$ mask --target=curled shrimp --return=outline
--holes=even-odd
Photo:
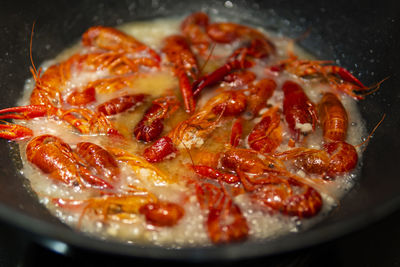
[[[268,153],[272,152],[281,144],[282,140],[282,129],[280,125],[280,114],[278,111],[278,107],[275,107],[268,110],[262,117],[260,122],[255,125],[253,129],[250,133],[248,137],[248,143],[251,148],[257,151],[264,153]]]
[[[283,110],[285,117],[287,123],[292,134],[297,141],[300,141],[300,133],[306,134],[307,132],[314,131],[318,120],[317,115],[314,104],[308,98],[299,84],[291,81],[287,81],[283,84],[282,89],[284,93]]]
[[[348,121],[348,116],[346,111],[342,104],[336,95],[328,92],[324,94],[318,106],[320,123],[322,127],[324,140],[337,141],[344,141],[347,135]]]

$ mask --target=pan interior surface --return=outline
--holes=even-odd
[[[322,59],[332,60],[350,70],[366,84],[374,84],[387,77],[380,90],[359,103],[360,108],[368,129],[372,129],[383,116],[387,115],[384,122],[374,134],[364,154],[364,160],[360,178],[354,189],[343,199],[339,208],[322,222],[309,230],[270,241],[248,242],[208,248],[189,248],[174,250],[151,246],[133,246],[87,237],[69,228],[50,215],[29,190],[25,179],[19,172],[18,150],[8,142],[1,139],[0,196],[0,218],[9,223],[32,234],[33,238],[54,249],[54,239],[75,247],[129,256],[194,260],[217,259],[234,259],[273,254],[309,246],[332,239],[360,228],[379,219],[400,206],[400,181],[397,168],[398,162],[400,118],[395,115],[400,110],[399,73],[399,57],[400,38],[398,31],[400,25],[396,11],[399,7],[395,1],[376,3],[369,1],[335,1],[335,3],[314,1],[301,2],[281,1],[198,1],[194,2],[174,1],[119,1],[115,2],[101,1],[83,1],[72,3],[65,1],[43,1],[39,3],[26,3],[20,8],[21,2],[2,3],[0,31],[2,36],[0,62],[0,90],[4,92],[0,102],[2,108],[13,106],[22,93],[24,81],[30,77],[29,44],[32,23],[36,20],[32,53],[34,61],[38,64],[57,55],[65,48],[76,42],[87,28],[94,25],[115,26],[127,22],[162,17],[186,15],[199,10],[212,14],[220,14],[230,20],[261,26],[295,39],[309,31],[308,36],[299,41],[299,45]]]

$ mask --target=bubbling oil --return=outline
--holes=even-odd
[[[193,163],[189,153],[184,151],[176,158],[157,164],[158,168],[169,177],[167,182],[156,179],[153,171],[145,168],[134,168],[125,162],[120,162],[121,174],[118,182],[113,190],[117,194],[123,194],[128,185],[135,188],[145,188],[159,199],[182,204],[186,214],[174,227],[159,227],[148,224],[141,214],[130,214],[122,218],[117,216],[106,219],[89,210],[84,210],[84,205],[65,208],[55,204],[55,199],[67,201],[83,201],[99,196],[94,190],[86,190],[76,186],[69,186],[55,181],[43,174],[34,166],[27,161],[25,153],[26,143],[20,142],[20,148],[23,165],[21,172],[30,182],[31,188],[37,195],[41,203],[47,207],[52,214],[68,225],[84,233],[104,239],[111,239],[134,244],[148,243],[176,248],[191,246],[209,246],[210,242],[205,224],[207,217],[200,208],[194,190],[186,186],[186,180],[197,176],[187,166]],[[353,187],[357,170],[339,177],[333,181],[324,184],[324,191],[320,192],[323,199],[323,207],[318,215],[309,219],[300,219],[262,210],[256,207],[245,194],[235,196],[234,201],[240,208],[249,226],[249,239],[270,239],[302,230],[320,221],[335,207],[342,196]],[[106,136],[90,135],[82,135],[76,132],[65,122],[51,118],[38,118],[20,123],[33,130],[35,136],[46,134],[57,136],[74,148],[78,142],[87,141],[106,147],[115,147],[123,149],[133,154],[141,155],[145,145],[132,139],[132,130],[150,103],[146,103],[136,108],[111,118],[119,131],[129,139],[129,143],[120,144],[110,141]],[[177,79],[165,65],[159,70],[152,70],[134,77],[132,86],[113,92],[107,92],[99,96],[93,106],[123,94],[144,93],[156,98],[172,88],[178,89],[179,84]],[[163,39],[172,34],[178,34],[181,19],[171,18],[125,24],[119,28],[157,51],[161,50]],[[277,82],[277,89],[267,103],[271,106],[281,105],[283,100],[282,85],[285,81],[290,80],[300,83],[308,97],[316,104],[321,98],[322,92],[328,91],[327,85],[302,80],[290,74],[283,74],[272,78]],[[349,128],[346,142],[355,145],[361,143],[365,132],[363,123],[355,101],[344,94],[339,97],[349,114]],[[78,73],[61,89],[67,94],[91,81],[102,78],[108,75],[102,71],[91,73]],[[213,145],[213,140],[228,139],[232,123],[228,122],[216,129],[199,149],[217,150],[221,148],[221,144],[217,142]],[[290,39],[267,32],[277,49],[277,55],[268,62],[278,61],[287,57],[287,49]],[[86,49],[78,44],[66,50],[54,59],[43,64],[44,70],[48,66],[66,59],[73,54]],[[166,123],[163,135],[170,131],[179,122],[189,117],[181,108]],[[309,148],[321,149],[322,131],[318,127],[306,140]],[[27,80],[25,88],[25,95],[19,100],[19,105],[27,105],[34,85],[32,80]],[[208,88],[198,101],[199,108],[217,93]],[[235,49],[230,45],[217,45],[214,52],[228,55]],[[251,69],[259,78],[268,77],[261,63]],[[298,47],[294,51],[302,58],[313,58]],[[284,151],[289,148],[282,144],[276,151]],[[205,68],[214,68],[219,64],[211,62]],[[296,175],[306,175],[300,171]],[[361,152],[357,147],[360,160]],[[252,123],[257,123],[257,118]]]

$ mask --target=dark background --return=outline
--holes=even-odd
[[[400,177],[398,169],[400,145],[400,84],[399,80],[400,44],[400,10],[398,1],[357,1],[353,0],[321,1],[291,1],[287,0],[253,1],[234,1],[231,10],[224,7],[225,1],[99,1],[1,1],[0,9],[0,108],[13,106],[20,94],[25,79],[29,78],[29,43],[32,24],[37,21],[33,41],[33,58],[37,64],[55,56],[64,48],[74,43],[88,27],[99,24],[113,26],[133,20],[187,13],[205,8],[210,12],[215,8],[221,10],[227,18],[234,20],[240,17],[242,21],[275,29],[290,37],[298,37],[310,29],[310,36],[298,43],[322,59],[334,60],[351,71],[368,86],[388,77],[379,91],[358,104],[366,121],[366,129],[372,129],[385,113],[387,116],[365,151],[361,178],[353,190],[343,201],[340,209],[318,226],[304,233],[274,243],[248,244],[209,251],[191,251],[185,256],[187,260],[215,256],[220,253],[231,252],[238,257],[251,255],[256,259],[235,264],[251,263],[255,265],[268,264],[274,266],[318,266],[333,266],[354,264],[358,266],[395,266],[399,264],[399,212],[393,213],[400,205]],[[55,219],[26,191],[24,178],[17,173],[18,161],[10,160],[10,144],[0,139],[0,220],[13,226],[0,225],[1,255],[0,264],[11,266],[17,262],[41,265],[44,258],[58,264],[91,266],[106,263],[110,265],[125,264],[142,264],[149,261],[136,259],[139,255],[180,257],[179,252],[123,246],[90,240],[79,235],[64,226]],[[92,247],[102,252],[94,255],[82,249],[70,257],[61,257],[31,243],[32,238],[42,244],[55,239],[85,248]],[[103,255],[105,251],[136,256],[132,261]],[[313,248],[287,254],[282,254],[268,258],[262,256],[309,246]],[[352,234],[343,238],[335,239],[352,232]]]

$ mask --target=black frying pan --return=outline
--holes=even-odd
[[[150,246],[134,246],[100,240],[86,236],[65,226],[47,212],[45,208],[38,204],[34,195],[27,192],[26,180],[18,173],[19,163],[9,155],[17,155],[15,148],[6,141],[0,140],[0,219],[29,234],[33,239],[55,250],[62,242],[75,248],[135,257],[148,257],[162,259],[184,259],[188,260],[233,259],[270,255],[314,245],[329,240],[358,229],[383,217],[400,206],[400,177],[398,173],[400,144],[399,137],[400,120],[397,114],[400,110],[399,52],[400,44],[399,27],[400,9],[396,1],[356,1],[352,0],[336,1],[248,1],[145,1],[43,1],[22,3],[14,1],[5,1],[0,3],[0,89],[1,93],[0,108],[13,106],[21,93],[25,79],[29,78],[29,44],[30,32],[33,21],[37,21],[33,43],[33,58],[37,64],[53,57],[65,48],[77,41],[87,28],[94,25],[116,26],[124,22],[166,16],[187,14],[201,9],[211,13],[218,11],[231,20],[264,26],[272,30],[278,30],[290,37],[298,37],[311,28],[311,34],[299,44],[323,59],[333,59],[352,71],[366,84],[373,84],[390,75],[378,92],[359,103],[368,129],[372,129],[386,112],[387,117],[375,134],[365,152],[361,176],[355,187],[343,200],[340,208],[320,224],[304,232],[283,237],[273,241],[250,242],[207,248],[191,248],[172,250]]]

